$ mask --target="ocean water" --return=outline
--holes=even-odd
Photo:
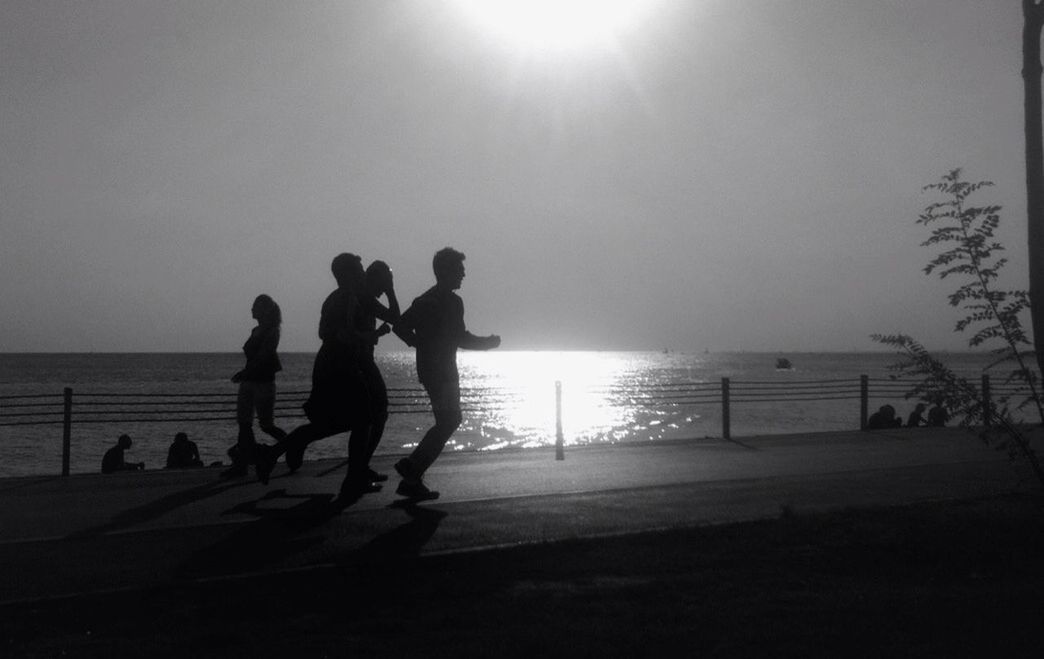
[[[731,399],[729,419],[732,437],[856,429],[860,421],[859,376],[871,377],[871,410],[891,402],[903,417],[915,403],[884,383],[897,359],[892,353],[790,353],[793,369],[777,370],[778,353],[734,353],[494,351],[459,353],[465,419],[446,449],[484,451],[555,446],[559,408],[563,445],[723,436],[721,382],[729,378]],[[205,463],[228,462],[226,451],[235,441],[234,403],[237,386],[228,378],[243,365],[241,354],[0,354],[0,423],[31,423],[35,425],[0,425],[0,477],[61,473],[63,435],[61,417],[63,388],[72,388],[71,473],[98,472],[102,455],[122,432],[135,440],[127,460],[145,462],[147,468],[161,468],[174,433],[184,431],[198,444]],[[381,353],[377,356],[391,393],[392,413],[378,453],[402,453],[411,450],[431,421],[426,399],[416,381],[411,351]],[[299,410],[308,390],[313,354],[283,353],[284,370],[278,376],[277,424],[288,430],[305,421]],[[991,360],[987,354],[956,353],[945,356],[949,366],[976,379]],[[339,435],[311,445],[308,457],[344,457],[348,436]],[[561,383],[560,408],[556,402],[556,383]],[[257,430],[259,441],[272,441]]]

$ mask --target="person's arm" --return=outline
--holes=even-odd
[[[270,326],[261,330],[260,340],[256,348],[250,356],[244,369],[237,374],[240,379],[253,379],[266,375],[276,357],[281,332],[277,326]]]
[[[470,350],[487,350],[494,349],[500,346],[501,342],[501,338],[499,335],[479,336],[474,335],[467,331],[465,331],[462,336],[458,347]]]
[[[416,329],[417,313],[413,305],[399,316],[398,322],[394,323],[392,330],[407,346],[412,347],[416,346]]]
[[[395,292],[391,273],[388,274],[387,286],[384,291],[385,296],[388,302],[385,316],[377,316],[383,321],[392,325],[398,322],[400,315],[400,306]],[[384,305],[379,305],[382,309]]]

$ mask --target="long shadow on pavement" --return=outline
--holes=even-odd
[[[108,523],[77,531],[68,535],[68,539],[80,539],[93,537],[127,528],[154,520],[180,507],[218,495],[232,489],[246,485],[248,481],[221,481],[204,484],[168,495],[149,503],[117,513]]]
[[[390,507],[403,510],[411,519],[407,523],[379,535],[358,550],[358,556],[366,562],[382,561],[395,561],[400,559],[419,555],[423,548],[434,535],[440,523],[449,514],[444,511],[422,507],[412,501],[395,502]]]
[[[204,578],[257,572],[281,563],[290,557],[326,541],[326,535],[303,535],[312,529],[320,527],[340,513],[343,507],[330,493],[288,495],[285,490],[273,490],[256,500],[238,505],[222,514],[244,514],[258,517],[256,521],[246,523],[214,545],[198,552],[187,560],[176,572],[183,578]],[[266,507],[265,502],[279,504],[288,501],[297,501],[291,507]]]
[[[251,574],[295,567],[293,559],[327,543],[328,549],[315,551],[319,562],[326,565],[353,565],[392,561],[419,555],[448,513],[421,507],[407,500],[389,507],[403,510],[410,520],[383,533],[390,520],[388,511],[367,511],[362,518],[345,518],[345,525],[354,524],[352,534],[345,536],[345,526],[335,523],[341,512],[356,502],[359,498],[341,499],[328,493],[288,495],[285,490],[275,490],[256,500],[231,508],[226,514],[254,515],[259,519],[244,525],[215,544],[194,554],[176,572],[179,578],[202,579]],[[360,546],[358,539],[353,540],[351,536],[359,533],[374,532],[373,538]],[[280,505],[292,501],[290,506]]]

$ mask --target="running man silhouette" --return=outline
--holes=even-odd
[[[428,488],[423,481],[424,474],[440,454],[448,440],[462,421],[459,380],[456,355],[458,349],[488,350],[499,347],[501,340],[497,335],[482,337],[471,334],[465,328],[463,300],[454,292],[461,287],[465,273],[463,253],[448,247],[435,253],[432,264],[437,284],[415,299],[394,327],[395,333],[408,345],[416,348],[416,367],[419,380],[429,396],[435,421],[409,456],[397,462],[394,467],[402,478],[396,492],[408,498],[418,500],[438,498],[439,493]]]
[[[258,478],[265,485],[280,454],[285,453],[303,454],[304,447],[314,441],[350,430],[348,472],[341,488],[342,495],[357,495],[378,490],[369,478],[368,454],[371,405],[360,367],[360,352],[365,343],[375,341],[375,337],[359,328],[357,324],[359,297],[364,278],[361,259],[354,254],[342,253],[333,259],[331,270],[338,286],[326,299],[322,306],[319,327],[319,336],[322,342],[313,364],[311,393],[303,408],[310,422],[296,428],[281,442],[274,446],[257,445],[256,470]]]

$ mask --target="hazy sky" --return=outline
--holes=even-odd
[[[939,349],[962,347],[945,294],[957,285],[923,276],[925,230],[913,222],[932,197],[920,189],[954,167],[997,184],[979,199],[1004,205],[1002,239],[1010,247],[1009,286],[1025,287],[1026,265],[1019,0],[651,0],[609,39],[536,47],[478,20],[463,1],[4,0],[0,13],[0,351],[237,351],[250,331],[250,303],[259,292],[271,294],[284,310],[283,350],[315,350],[319,305],[333,286],[328,263],[341,250],[391,263],[404,305],[432,284],[431,253],[449,244],[468,254],[463,291],[469,330],[503,335],[505,348],[555,348],[812,351],[874,348],[869,333],[904,331]]]

